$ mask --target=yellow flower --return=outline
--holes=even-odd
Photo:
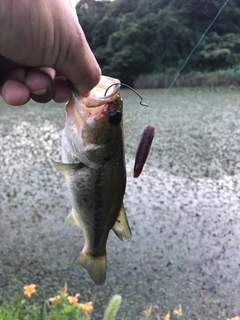
[[[55,297],[53,297],[48,299],[48,301],[53,303],[54,302],[59,300],[60,299],[60,295],[59,295]]]
[[[80,304],[82,310],[87,313],[91,313],[93,309],[92,302],[88,302],[84,304]]]
[[[81,295],[78,293],[76,294],[74,295],[76,296],[69,296],[68,299],[69,303],[72,304],[76,304],[78,301],[78,297]]]
[[[36,292],[36,286],[35,284],[32,284],[24,286],[24,294],[28,296],[29,297],[31,297],[32,294]]]

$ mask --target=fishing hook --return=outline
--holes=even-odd
[[[120,82],[120,83],[113,84],[109,86],[106,90],[104,94],[105,97],[108,91],[112,86],[116,86],[117,85],[121,87],[123,85],[130,89],[131,90],[141,99],[140,104],[141,105],[146,107],[150,106],[148,104],[144,103],[143,102],[143,97],[134,89],[130,86],[124,83]]]

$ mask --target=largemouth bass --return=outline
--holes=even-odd
[[[93,89],[88,97],[84,98],[78,97],[73,92],[73,98],[65,105],[66,123],[62,136],[62,163],[55,163],[56,169],[64,174],[72,208],[67,220],[74,223],[83,229],[85,241],[84,248],[75,261],[88,271],[95,284],[103,284],[106,276],[106,244],[109,232],[113,230],[121,240],[130,239],[131,233],[123,204],[123,197],[125,192],[126,178],[122,118],[122,101],[119,94],[119,80],[102,76],[100,83]],[[108,86],[116,84],[107,90]]]

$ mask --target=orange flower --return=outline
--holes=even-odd
[[[72,304],[76,304],[78,301],[78,297],[81,295],[78,293],[76,294],[74,295],[76,296],[69,296],[68,299],[69,303]]]
[[[60,295],[59,295],[55,297],[53,297],[48,299],[48,301],[53,303],[54,302],[59,300],[60,299]]]
[[[29,297],[31,297],[32,294],[36,292],[36,285],[34,284],[30,284],[32,285],[28,285],[24,286],[24,294],[28,296]]]
[[[84,304],[80,304],[82,310],[87,313],[91,313],[93,309],[92,304],[92,302],[88,302]]]
[[[168,312],[164,318],[164,320],[170,320],[170,312]]]

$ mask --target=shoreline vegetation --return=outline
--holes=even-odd
[[[0,306],[0,320],[49,320],[90,320],[93,309],[93,302],[79,303],[78,299],[81,293],[77,293],[73,296],[68,294],[68,287],[66,283],[62,291],[61,289],[57,295],[46,300],[43,306],[35,301],[32,304],[29,299],[37,293],[36,286],[35,284],[32,284],[24,286],[24,295],[29,298],[25,298],[20,294],[16,295],[9,303],[3,306]],[[114,320],[120,306],[122,299],[120,295],[114,295],[110,300],[104,315],[103,320]]]
[[[8,304],[0,307],[0,320],[78,320],[91,320],[91,314],[93,310],[93,302],[79,303],[78,300],[81,295],[77,293],[73,296],[69,295],[67,283],[65,284],[63,290],[60,290],[58,294],[54,297],[52,297],[45,301],[44,306],[36,302],[36,300],[31,303],[29,299],[37,293],[36,286],[35,284],[32,284],[24,286],[24,295],[29,298],[25,298],[20,294],[16,295]],[[122,298],[121,295],[115,294],[110,300],[105,310],[103,320],[115,320],[118,311],[122,302]],[[140,320],[147,320],[153,312],[154,306],[150,305],[140,313]],[[179,319],[183,316],[181,304],[179,305],[178,310],[173,310],[172,314],[176,316],[175,319]],[[170,310],[164,317],[164,320],[170,320]],[[161,319],[157,313],[154,319]],[[234,319],[226,319],[229,320],[236,320]],[[137,316],[138,320],[139,316]]]
[[[0,320],[79,320],[92,320],[91,314],[93,310],[93,306],[92,302],[80,303],[78,301],[80,294],[78,293],[73,296],[68,295],[68,287],[65,283],[63,290],[59,291],[59,294],[54,297],[48,299],[42,306],[35,301],[31,303],[30,299],[32,295],[36,293],[36,285],[34,284],[24,286],[24,295],[29,298],[25,298],[20,294],[16,295],[8,304],[0,307]],[[103,316],[103,320],[115,320],[122,302],[122,298],[121,295],[115,294],[110,300]],[[160,320],[159,314],[155,314],[154,306],[150,305],[134,319],[147,320],[153,319]],[[184,319],[181,303],[179,304],[178,309],[170,311],[163,317],[161,319],[165,320],[178,319]],[[240,320],[240,317],[237,316],[232,318],[228,318],[225,320]]]
[[[88,0],[80,0],[76,7],[78,18],[91,48],[95,55],[104,75],[120,79],[124,83],[141,88],[153,88],[168,87],[175,75],[194,48],[194,52],[184,68],[184,75],[179,77],[176,86],[190,86],[219,85],[223,86],[238,83],[238,77],[228,69],[238,69],[240,62],[240,41],[239,37],[240,31],[240,3],[236,0],[229,1],[209,30],[205,32],[221,9],[225,1],[221,0],[189,0],[184,2],[177,0],[117,0],[113,1],[105,0],[100,1]],[[199,45],[195,47],[201,38]]]
[[[173,87],[177,88],[184,87],[219,87],[236,86],[240,86],[240,69],[231,69],[227,70],[220,70],[213,72],[191,72],[187,74],[180,74],[174,82]],[[169,88],[173,81],[177,73],[173,74],[171,73],[155,74],[147,74],[139,76],[134,82],[133,86],[137,89],[150,89],[165,88]]]

